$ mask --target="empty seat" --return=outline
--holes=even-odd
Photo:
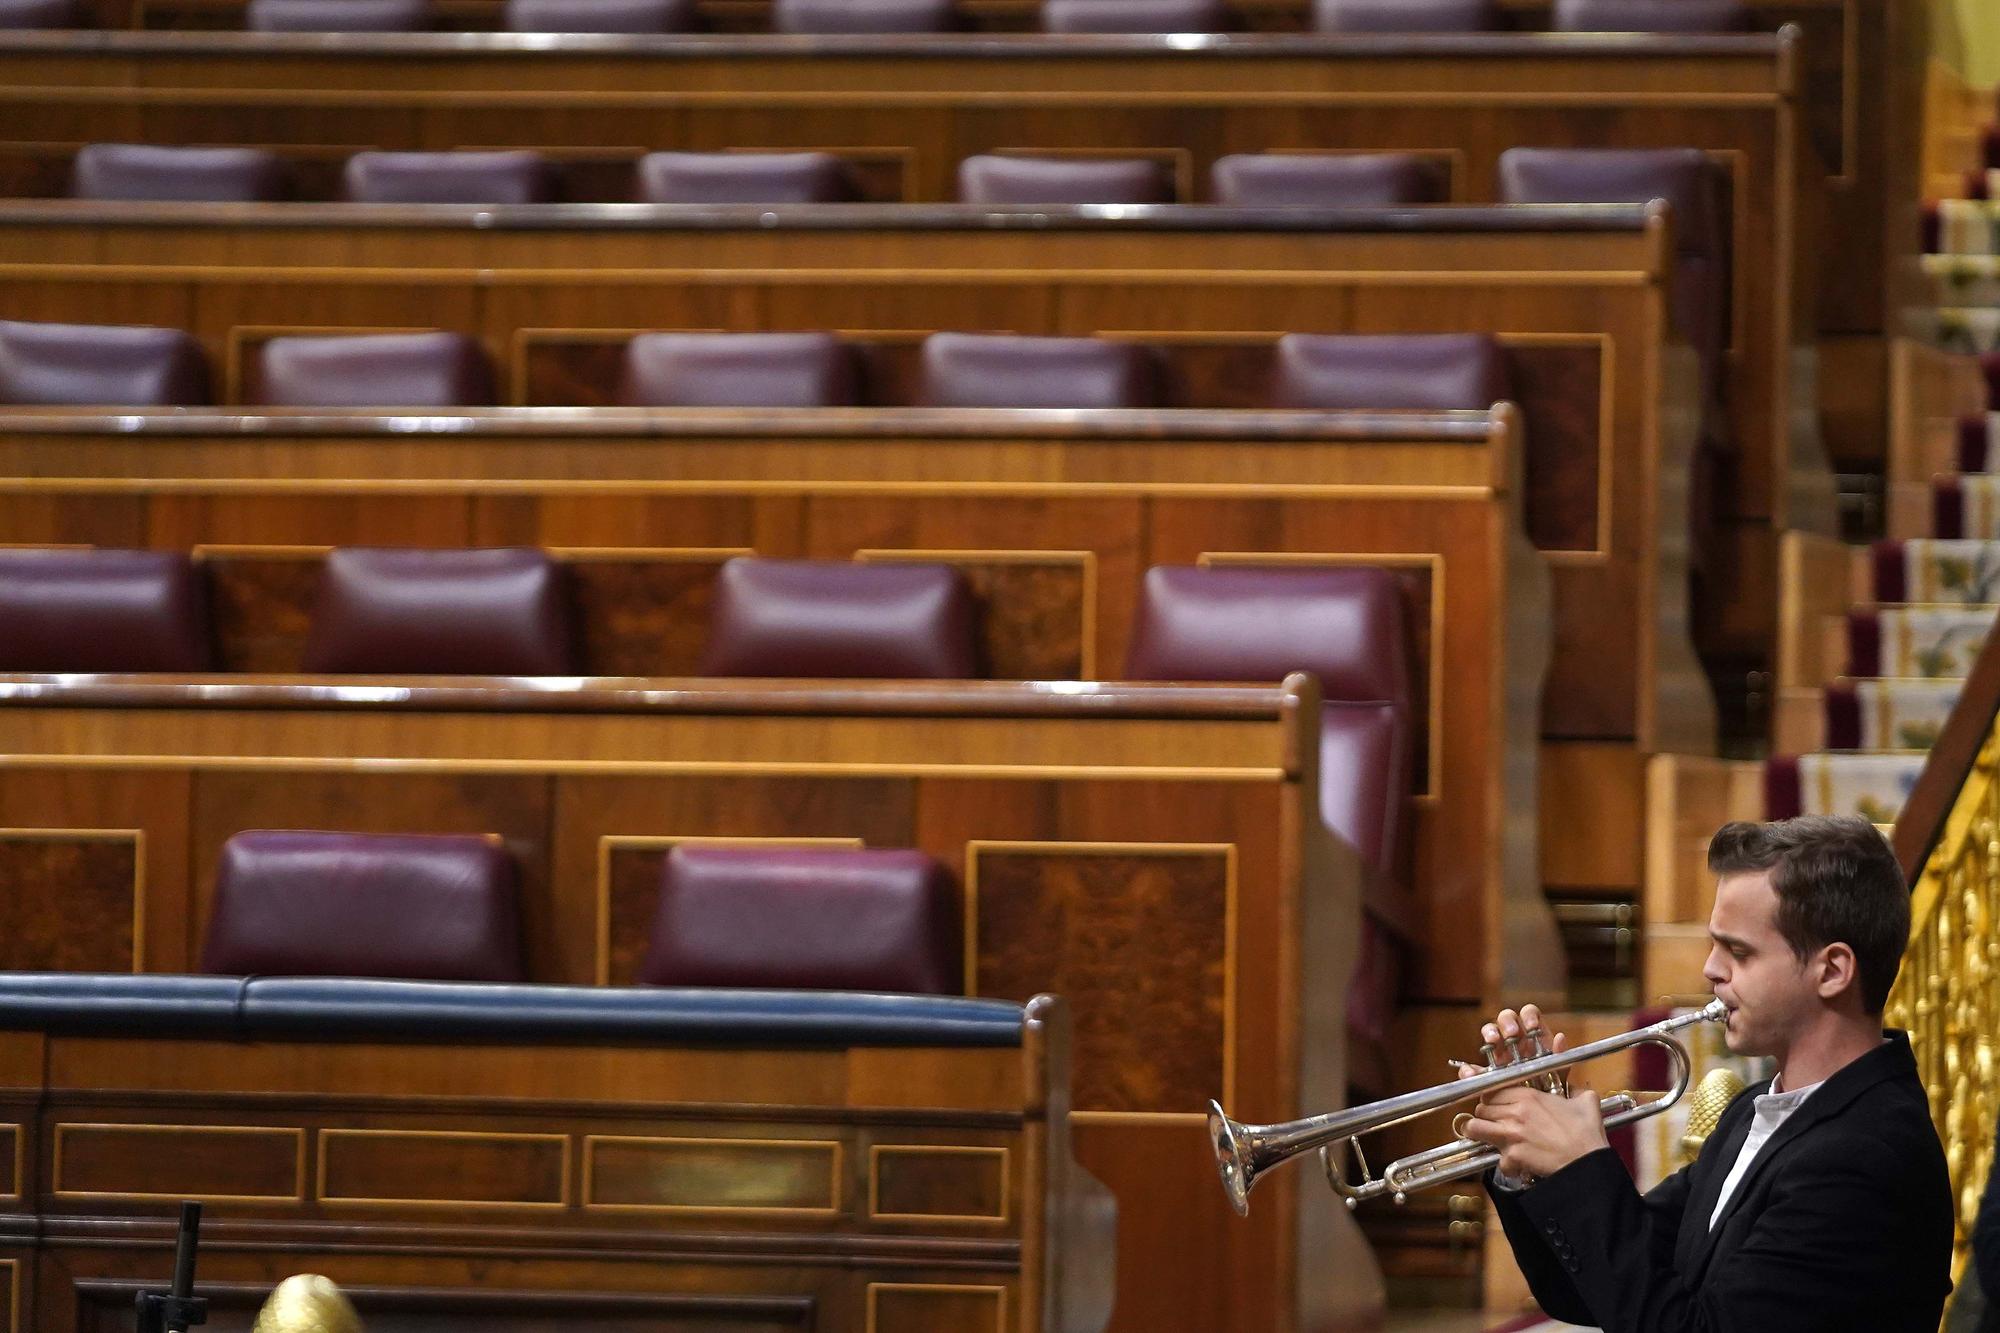
[[[1403,834],[1411,776],[1412,683],[1405,612],[1395,576],[1382,568],[1158,567],[1147,571],[1126,670],[1131,679],[1171,681],[1276,681],[1294,670],[1314,673],[1329,704],[1322,717],[1322,802],[1326,823],[1355,846],[1370,864],[1387,869],[1394,864]]]
[[[0,404],[137,408],[197,405],[209,402],[207,367],[201,347],[181,330],[147,327],[86,325],[0,320]]]
[[[97,143],[80,148],[72,161],[71,197],[90,200],[258,202],[282,199],[285,192],[285,168],[276,154],[257,149],[225,147],[174,147],[143,144]]]
[[[1314,0],[1315,27],[1328,32],[1371,33],[1464,32],[1489,30],[1497,26],[1497,11],[1493,0]]]
[[[523,548],[455,549],[341,548],[330,553],[325,562],[303,660],[306,672],[324,673],[496,675],[576,675],[579,659],[576,624],[566,572],[542,550]]]
[[[399,835],[263,830],[238,833],[223,844],[201,963],[204,972],[234,975],[350,976],[417,980],[511,982],[524,979],[517,869],[498,837],[469,835]]]
[[[1203,33],[1224,31],[1229,25],[1229,12],[1223,0],[1045,0],[1040,12],[1043,30],[1054,33]]]
[[[1136,680],[1273,682],[1294,671],[1312,672],[1321,685],[1321,813],[1329,828],[1353,846],[1370,872],[1359,959],[1346,999],[1349,1028],[1376,1042],[1385,1038],[1399,988],[1400,965],[1393,939],[1404,916],[1404,872],[1412,784],[1413,692],[1406,617],[1395,576],[1385,569],[1365,567],[1335,569],[1162,566],[1146,571],[1126,673]]]
[[[662,204],[794,204],[844,202],[857,197],[847,165],[838,157],[825,153],[656,152],[645,155],[638,164],[639,195],[644,202]]]
[[[901,850],[729,847],[682,843],[666,856],[649,945],[638,980],[657,985],[785,988],[941,994],[963,993],[961,914],[957,885],[943,866],[921,852]]]
[[[774,31],[784,34],[912,34],[946,32],[959,26],[953,0],[774,0],[772,20]]]
[[[1147,159],[1053,158],[986,154],[964,158],[958,169],[958,195],[964,203],[988,205],[1029,204],[1054,205],[1118,204],[1128,205],[1173,203],[1176,196],[1172,174],[1165,162]]]
[[[712,676],[823,678],[958,679],[977,675],[974,598],[962,573],[949,565],[736,558],[724,563],[717,576],[702,672]]]
[[[1510,396],[1503,351],[1491,336],[1474,334],[1422,335],[1332,335],[1290,334],[1277,340],[1271,394],[1273,407],[1324,410],[1484,410]]]
[[[45,29],[70,29],[90,26],[88,14],[80,0],[0,0],[0,30]]]
[[[556,177],[551,164],[538,153],[524,151],[364,152],[351,155],[344,168],[343,186],[346,199],[362,203],[449,203],[499,205],[549,202],[556,197]]]
[[[1218,159],[1211,172],[1215,202],[1236,207],[1276,207],[1305,206],[1325,208],[1410,205],[1443,202],[1448,194],[1445,172],[1437,163],[1408,154],[1235,154]]]
[[[507,0],[504,22],[508,31],[532,33],[592,33],[665,34],[691,31],[695,25],[695,7],[692,0]]]
[[[495,396],[490,367],[477,341],[449,331],[415,334],[304,335],[275,337],[262,345],[255,398],[266,406],[337,408],[438,408],[492,404]]]
[[[1506,203],[1643,203],[1662,198],[1671,208],[1677,255],[1674,285],[1675,318],[1681,332],[1712,369],[1727,341],[1730,258],[1726,179],[1721,168],[1699,149],[1559,149],[1517,148],[1503,153],[1498,161],[1501,198]]]
[[[1563,32],[1619,31],[1630,32],[1736,32],[1749,30],[1750,22],[1749,9],[1738,0],[1555,0],[1551,16],[1551,28]]]
[[[919,399],[927,407],[1075,408],[1140,408],[1160,405],[1164,396],[1160,362],[1152,349],[1135,344],[1092,338],[947,333],[929,335],[921,349]]]
[[[660,334],[638,335],[627,346],[618,397],[626,405],[674,407],[758,407],[791,408],[850,406],[860,402],[860,374],[855,350],[830,333]]]
[[[259,32],[414,32],[429,29],[433,20],[428,0],[250,0],[246,10],[246,28]]]
[[[0,549],[0,671],[41,673],[104,672],[205,672],[214,664],[205,584],[185,554],[157,551],[97,549]]]

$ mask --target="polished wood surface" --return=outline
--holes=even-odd
[[[968,989],[1012,999],[1046,989],[1065,993],[1078,1020],[1078,1155],[1140,1222],[1120,1235],[1119,1329],[1163,1328],[1189,1308],[1218,1330],[1278,1327],[1358,1290],[1323,1265],[1295,1263],[1294,1254],[1345,1232],[1330,1195],[1275,1186],[1246,1224],[1231,1215],[1218,1188],[1199,1108],[1215,1094],[1255,1119],[1282,1119],[1338,1101],[1344,1088],[1341,1006],[1357,928],[1360,872],[1317,817],[1317,701],[1309,678],[1278,688],[964,684],[883,685],[617,681],[478,690],[455,683],[8,679],[0,688],[0,808],[52,850],[124,837],[144,860],[104,923],[64,917],[73,931],[127,922],[144,940],[131,966],[170,972],[194,965],[220,847],[233,832],[260,827],[499,833],[521,866],[531,976],[583,984],[620,980],[640,948],[658,855],[680,840],[814,841],[925,849],[955,870],[968,895]],[[1470,976],[1537,961],[1514,948],[1540,897],[1532,881],[1507,880],[1509,849],[1495,839],[1476,874],[1436,878],[1472,898],[1439,909]],[[1442,800],[1427,813],[1439,832],[1501,835],[1494,802],[1509,801],[1496,717],[1484,739],[1497,753],[1458,806]],[[1065,903],[1076,933],[1052,953],[1037,907]],[[1210,1253],[1216,1262],[1160,1272],[1158,1254]],[[1459,504],[1456,522],[1479,528],[1478,505]],[[1221,927],[1161,931],[1166,919]]]
[[[832,328],[866,336],[949,328],[1104,334],[1176,344],[1217,334],[1265,343],[1282,331],[1496,331],[1511,347],[1548,440],[1530,431],[1525,497],[1537,535],[1557,566],[1556,651],[1548,732],[1564,739],[1630,739],[1641,749],[1710,748],[1713,733],[1685,651],[1683,474],[1699,425],[1691,355],[1666,332],[1667,241],[1663,224],[1640,209],[1437,210],[1296,216],[1153,209],[1147,222],[1110,220],[1085,210],[1018,211],[1002,223],[950,208],[924,218],[863,210],[783,210],[775,228],[756,210],[705,212],[669,228],[598,225],[586,211],[572,227],[513,229],[416,222],[405,209],[378,234],[186,221],[185,234],[211,246],[209,266],[112,262],[92,247],[17,269],[22,316],[182,324],[206,343],[234,394],[254,340],[288,329],[450,327],[478,335],[506,367],[537,366],[540,350],[593,329],[599,338],[647,328]],[[369,268],[288,268],[300,255],[366,238]],[[959,450],[886,468],[965,466],[966,481],[991,479]],[[0,253],[37,235],[0,226]],[[182,227],[137,232],[177,246]],[[685,535],[654,538],[652,544],[700,544]],[[537,466],[516,447],[508,466]],[[1752,637],[1769,638],[1751,610]]]
[[[949,1329],[1087,1333],[1098,1326],[1110,1260],[1108,1227],[1071,1155],[1067,1031],[1063,1005],[1044,996],[1027,1007],[1020,1046],[789,1049],[748,1046],[516,1045],[199,1039],[123,1034],[0,1033],[0,1146],[9,1178],[1,1215],[6,1328],[52,1333],[129,1327],[136,1286],[163,1287],[170,1270],[176,1200],[206,1200],[197,1291],[215,1302],[211,1327],[243,1329],[274,1281],[301,1268],[327,1273],[350,1289],[371,1329],[791,1329],[926,1333]]]

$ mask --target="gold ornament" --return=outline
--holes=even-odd
[[[336,1284],[326,1277],[315,1274],[301,1274],[287,1278],[278,1285],[257,1316],[251,1333],[363,1333],[363,1326],[354,1308]]]
[[[1683,1163],[1692,1163],[1727,1107],[1745,1088],[1745,1081],[1732,1069],[1723,1066],[1712,1069],[1703,1077],[1691,1096],[1685,1132],[1681,1141],[1681,1159]]]

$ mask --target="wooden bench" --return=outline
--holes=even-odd
[[[523,384],[551,345],[654,328],[828,328],[877,339],[946,328],[1101,334],[1169,344],[1224,339],[1262,343],[1284,331],[1495,331],[1509,343],[1537,412],[1526,461],[1531,532],[1558,569],[1548,735],[1639,750],[1712,748],[1706,710],[1696,697],[1661,705],[1686,656],[1662,674],[1651,665],[1681,652],[1682,485],[1696,427],[1691,354],[1668,334],[1663,293],[1668,263],[1664,225],[1639,208],[1453,209],[1298,216],[1163,208],[1129,221],[1085,211],[856,208],[839,210],[746,210],[642,210],[620,222],[600,210],[490,211],[475,229],[464,210],[298,211],[273,224],[261,213],[137,217],[104,210],[102,227],[39,226],[28,211],[0,210],[0,273],[19,279],[11,310],[23,317],[154,322],[190,328],[223,364],[233,393],[248,346],[286,329],[448,327],[479,335]],[[1770,615],[1746,592],[1737,619],[1714,628],[1721,641],[1768,642]],[[1748,558],[1717,567],[1741,571],[1747,588],[1769,587],[1769,576]],[[300,255],[325,256],[329,266],[296,267]]]
[[[1725,37],[1487,35],[1394,40],[1270,35],[1201,40],[1119,36],[1081,44],[1028,37],[878,39],[660,38],[636,45],[510,34],[441,34],[340,38],[173,32],[0,35],[0,102],[17,143],[72,144],[98,139],[402,148],[495,146],[639,152],[651,148],[812,148],[901,157],[906,200],[952,199],[955,164],[969,154],[995,150],[1163,156],[1191,187],[1223,152],[1280,150],[1420,152],[1450,164],[1455,200],[1493,200],[1497,155],[1511,146],[1570,146],[1588,116],[1592,142],[1624,147],[1698,147],[1714,153],[1733,179],[1735,244],[1730,410],[1744,465],[1730,496],[1741,515],[1788,524],[1783,478],[1795,451],[1817,452],[1812,376],[1793,374],[1795,357],[1810,354],[1820,173],[1802,123],[1802,57],[1795,32]]]
[[[206,1201],[196,1286],[220,1326],[244,1327],[278,1278],[303,1269],[336,1277],[373,1328],[437,1321],[497,1330],[691,1328],[1098,1333],[1110,1308],[1113,1219],[1102,1187],[1077,1168],[1070,1149],[1068,1025],[1062,1001],[1042,995],[1025,1003],[782,992],[606,991],[329,980],[84,977],[0,979],[0,1169],[6,1180],[0,1284],[6,1329],[67,1333],[129,1324],[135,1291],[166,1288],[178,1199]]]
[[[1344,1087],[1341,1006],[1357,923],[1358,871],[1317,818],[1317,701],[1309,677],[1273,687],[591,681],[497,690],[472,682],[10,678],[0,683],[0,794],[13,827],[0,841],[7,882],[47,890],[8,897],[10,948],[56,943],[65,969],[178,971],[189,964],[223,840],[242,829],[299,827],[499,833],[520,860],[531,976],[584,985],[625,979],[644,943],[660,858],[680,840],[801,840],[925,849],[956,871],[967,893],[968,994],[1022,999],[1047,989],[1065,995],[1076,1017],[1078,1156],[1121,1200],[1119,1328],[1169,1327],[1177,1310],[1202,1310],[1206,1327],[1251,1329],[1354,1294],[1343,1271],[1296,1258],[1339,1222],[1336,1203],[1299,1174],[1240,1222],[1222,1201],[1200,1107],[1219,1092],[1251,1119],[1282,1119],[1337,1103]],[[1551,930],[1496,807],[1524,799],[1502,735],[1485,733],[1494,783],[1459,804],[1490,845],[1453,910],[1456,935],[1509,994],[1557,981]],[[1466,528],[1503,509],[1471,499],[1448,507]]]

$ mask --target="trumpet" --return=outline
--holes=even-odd
[[[1566,1092],[1567,1070],[1576,1064],[1642,1045],[1661,1045],[1673,1066],[1673,1087],[1646,1101],[1627,1093],[1610,1094],[1600,1099],[1607,1129],[1665,1112],[1685,1095],[1690,1075],[1690,1057],[1673,1033],[1701,1022],[1726,1022],[1728,1007],[1718,998],[1697,1011],[1558,1053],[1545,1049],[1538,1029],[1507,1043],[1515,1056],[1513,1063],[1497,1066],[1493,1047],[1485,1048],[1488,1068],[1472,1076],[1345,1110],[1270,1125],[1246,1125],[1229,1118],[1217,1102],[1209,1102],[1208,1126],[1224,1191],[1238,1215],[1247,1215],[1249,1192],[1268,1170],[1316,1148],[1330,1187],[1352,1207],[1386,1193],[1399,1205],[1418,1190],[1487,1171],[1497,1164],[1500,1153],[1486,1145],[1464,1137],[1390,1162],[1378,1176],[1371,1173],[1359,1138],[1514,1084],[1525,1084],[1553,1092]],[[1360,1173],[1351,1180],[1336,1149],[1343,1141]],[[1532,1043],[1532,1053],[1521,1053],[1522,1042]]]

